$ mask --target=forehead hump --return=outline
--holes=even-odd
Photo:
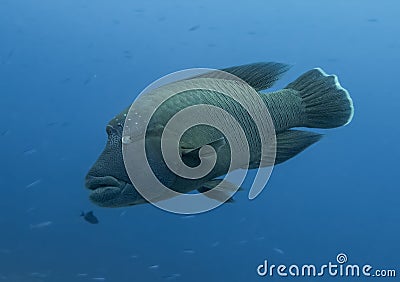
[[[120,125],[122,125],[123,126],[128,112],[130,107],[128,107],[121,112],[108,122],[107,126],[111,126],[111,127],[115,128]]]

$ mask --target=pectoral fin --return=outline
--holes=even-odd
[[[209,146],[213,147],[214,150],[218,153],[218,152],[226,143],[225,139],[226,138],[222,137],[218,139],[204,144],[189,144],[181,141],[180,150],[182,156],[190,154],[195,154],[201,158],[206,158],[210,156],[212,156],[212,150],[209,149],[201,150],[201,148],[208,145]]]

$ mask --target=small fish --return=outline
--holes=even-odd
[[[86,273],[79,273],[78,272],[77,277],[86,277],[89,275]]]
[[[99,222],[97,218],[93,213],[93,211],[90,211],[86,213],[82,211],[80,216],[81,216],[88,222],[92,224],[98,224]]]
[[[28,149],[23,152],[24,155],[31,155],[37,153],[37,150],[34,148],[30,149]]]
[[[36,186],[41,183],[41,181],[43,180],[39,179],[37,180],[36,180],[33,182],[25,186],[26,189],[29,189],[35,186]]]
[[[182,275],[178,273],[175,273],[170,275],[165,275],[162,277],[169,281],[172,280],[174,280],[182,276]]]
[[[193,254],[196,252],[192,249],[186,249],[182,251],[184,252],[183,253],[189,254]]]
[[[37,229],[47,227],[49,226],[54,222],[50,221],[46,221],[44,222],[43,222],[35,224],[30,224],[30,228],[33,229]]]
[[[97,75],[95,74],[93,75],[88,77],[83,83],[85,86],[89,84],[92,80],[92,79],[96,79],[97,77]]]
[[[14,54],[15,50],[16,49],[12,49],[1,63],[4,64],[6,64],[10,61]]]
[[[62,79],[59,83],[61,84],[65,84],[70,82],[71,80],[71,78],[67,77],[69,78]]]
[[[85,86],[89,84],[92,78],[90,77],[89,77],[86,79],[85,80],[83,83]]]
[[[46,126],[50,127],[58,125],[58,122],[54,121],[46,123]]]
[[[14,54],[15,50],[16,49],[14,49],[10,50],[10,52],[8,54],[6,59],[8,60],[12,58]]]
[[[196,26],[192,26],[192,27],[187,30],[189,31],[194,31],[200,28],[200,25],[194,25]]]
[[[147,268],[154,270],[159,268],[159,265],[152,265]]]
[[[92,279],[92,280],[99,281],[104,281],[107,279],[103,277],[95,277],[93,278]]]
[[[5,136],[9,134],[10,132],[10,130],[5,130],[1,132],[0,135],[1,136]]]

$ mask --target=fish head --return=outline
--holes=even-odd
[[[91,192],[89,197],[91,201],[99,206],[106,207],[121,207],[135,205],[145,203],[146,201],[135,188],[131,182],[126,170],[123,158],[122,149],[122,135],[125,119],[128,109],[126,109],[114,118],[107,124],[106,129],[107,135],[108,137],[106,145],[103,151],[90,169],[85,178],[85,185]]]

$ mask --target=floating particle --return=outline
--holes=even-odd
[[[29,189],[33,187],[36,186],[42,182],[42,180],[40,179],[38,179],[33,182],[25,186],[27,187],[24,188]]]
[[[0,249],[0,254],[9,254],[12,252],[8,249]]]
[[[37,272],[33,272],[29,274],[31,275],[29,276],[39,278],[44,278],[48,277],[48,275],[43,273]]]
[[[192,219],[196,216],[192,215],[185,215],[180,218],[184,219]]]
[[[26,210],[28,211],[25,212],[30,213],[36,210],[36,207],[32,207]]]
[[[278,248],[273,248],[274,251],[282,255],[284,254],[284,251],[282,249]]]
[[[215,242],[211,244],[213,245],[210,246],[215,247],[216,247],[220,245],[220,242],[218,241]]]
[[[46,227],[50,226],[53,222],[51,221],[45,221],[40,223],[34,224],[30,224],[30,228],[33,229],[43,228]]]

